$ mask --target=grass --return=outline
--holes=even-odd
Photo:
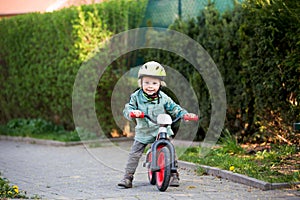
[[[232,171],[236,173],[243,174],[253,178],[272,183],[293,182],[300,182],[300,175],[299,171],[300,167],[299,149],[296,145],[292,146],[284,145],[269,145],[261,151],[250,151],[238,144],[234,138],[227,133],[220,141],[221,143],[219,147],[211,150],[205,157],[201,156],[201,147],[191,147],[186,150],[186,152],[178,159],[186,161],[219,168]]]
[[[80,137],[77,131],[83,132],[81,130],[69,131],[65,130],[62,126],[59,126],[45,120],[41,119],[14,119],[10,121],[5,125],[0,125],[0,135],[18,136],[25,137],[30,137],[40,139],[53,140],[65,142],[79,141],[87,139],[95,138],[95,135],[90,134],[87,138]],[[83,135],[88,135],[86,134],[80,134]]]

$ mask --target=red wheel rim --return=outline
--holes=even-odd
[[[165,163],[165,156],[163,152],[160,152],[158,156],[157,163],[160,169],[156,174],[157,174],[156,176],[157,180],[156,180],[158,185],[161,186],[163,183],[164,179]]]

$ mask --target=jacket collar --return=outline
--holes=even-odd
[[[160,89],[158,92],[157,97],[153,98],[146,97],[148,96],[142,91],[144,90],[140,89],[140,94],[142,97],[142,101],[145,103],[159,103],[159,99],[161,98]]]

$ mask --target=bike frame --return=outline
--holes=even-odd
[[[155,172],[160,170],[160,168],[157,164],[157,150],[164,146],[167,146],[170,151],[171,155],[171,172],[175,172],[177,171],[177,167],[175,161],[175,149],[173,144],[165,137],[160,137],[161,135],[166,136],[166,132],[159,132],[158,137],[160,138],[154,142],[151,146],[152,155],[152,159],[151,168],[150,168],[152,172]]]
[[[160,168],[157,163],[157,151],[162,147],[167,146],[170,151],[171,157],[171,172],[176,172],[177,170],[177,166],[175,160],[175,150],[174,146],[169,140],[167,137],[167,126],[180,120],[181,118],[185,120],[191,120],[196,121],[198,120],[198,116],[191,118],[187,117],[183,116],[185,117],[178,117],[167,124],[159,124],[160,125],[156,141],[151,145],[152,157],[151,168],[150,168],[152,172],[156,172],[160,170]],[[136,118],[145,118],[149,119],[152,123],[158,124],[154,119],[150,118],[147,114],[143,113],[139,116],[135,116],[135,114],[130,112],[130,116]]]

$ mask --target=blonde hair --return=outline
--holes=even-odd
[[[141,89],[142,87],[142,80],[140,77],[138,80],[138,85]],[[166,85],[165,81],[160,81],[160,85],[164,87],[166,87]]]

